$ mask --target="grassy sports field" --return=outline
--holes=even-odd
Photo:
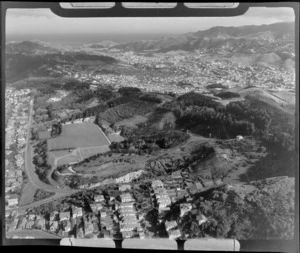
[[[78,123],[74,124],[62,125],[62,132],[60,136],[48,140],[49,164],[54,165],[55,159],[58,166],[65,164],[76,163],[88,157],[98,153],[103,153],[109,151],[109,147],[110,141],[98,126],[92,123]]]
[[[92,123],[79,123],[77,124],[70,124],[62,126],[62,132],[60,136],[48,140],[48,150],[51,151],[56,150],[71,149],[83,147],[93,147],[106,146],[110,144],[108,139],[98,126]]]

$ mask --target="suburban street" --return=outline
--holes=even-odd
[[[34,166],[32,162],[33,154],[33,149],[31,144],[30,143],[30,131],[32,123],[33,105],[33,101],[31,101],[30,104],[30,111],[28,125],[28,132],[26,140],[25,159],[25,168],[26,174],[30,183],[37,188],[41,189],[48,192],[53,192],[56,194],[55,195],[43,200],[27,205],[20,207],[9,209],[10,210],[20,210],[25,208],[29,208],[40,205],[61,197],[72,194],[78,191],[75,190],[58,188],[54,187],[56,186],[50,185],[45,183],[40,180],[35,172]]]

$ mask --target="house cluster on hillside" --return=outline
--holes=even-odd
[[[6,204],[9,207],[17,206],[19,202],[19,197],[23,180],[24,160],[24,155],[28,130],[28,126],[30,103],[30,89],[23,89],[17,90],[13,88],[7,87],[5,94],[5,164],[5,182]]]
[[[189,179],[187,173],[176,171],[166,177],[152,180],[149,190],[149,197],[142,200],[136,198],[134,187],[134,183],[121,181],[110,186],[107,191],[100,194],[94,195],[93,200],[83,206],[76,206],[72,205],[62,211],[58,210],[44,216],[36,214],[31,211],[20,213],[6,211],[6,220],[9,224],[7,227],[9,231],[33,229],[40,229],[53,234],[63,237],[88,238],[98,238],[102,237],[107,238],[138,238],[142,239],[151,237],[155,234],[148,228],[164,223],[166,232],[168,233],[170,239],[176,239],[184,234],[178,225],[181,219],[190,212],[196,213],[199,226],[207,221],[206,217],[192,204],[193,196],[185,184],[185,180]],[[170,207],[174,204],[178,205],[178,200],[180,211],[177,220],[165,220],[166,214],[173,211]],[[154,210],[158,211],[157,221],[153,221],[149,220],[148,213]]]

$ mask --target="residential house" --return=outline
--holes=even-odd
[[[10,195],[6,198],[6,199],[8,203],[8,206],[14,206],[18,205],[19,201],[18,203],[18,197],[19,199],[18,195],[14,194]]]
[[[28,220],[25,225],[25,228],[28,229],[33,229],[34,225],[34,221],[32,220]]]
[[[72,227],[71,222],[68,220],[67,220],[65,225],[64,228],[65,233],[66,232],[70,232]]]
[[[122,202],[124,203],[119,203],[121,204],[117,205],[118,209],[129,208],[134,208],[134,202]]]
[[[93,223],[93,233],[98,234],[99,232],[99,227],[97,223]]]
[[[99,203],[93,203],[95,204],[90,204],[90,206],[91,210],[95,213],[99,212],[103,207],[103,205]]]
[[[182,217],[188,212],[192,210],[192,205],[189,203],[184,203],[180,204],[180,217]]]
[[[124,217],[123,219],[120,223],[120,225],[129,224],[134,224],[138,222],[137,218],[135,217],[137,216],[132,216],[130,217]]]
[[[168,231],[173,228],[174,228],[178,225],[176,221],[169,221],[171,222],[167,221],[165,223],[166,231]]]
[[[159,198],[157,201],[157,202],[159,206],[159,208],[166,207],[170,205],[171,203],[171,199],[168,197],[161,197],[163,198]]]
[[[152,184],[151,185],[153,189],[160,188],[164,187],[163,186],[163,182],[160,180],[156,180],[152,181]]]
[[[130,193],[124,193],[120,195],[121,201],[124,202],[129,202],[134,201],[134,200],[131,195]]]
[[[100,212],[100,217],[102,218],[107,217],[107,212]]]
[[[129,231],[134,231],[132,230],[136,229],[137,225],[137,223],[133,224],[127,224],[120,226],[120,232]]]
[[[123,192],[127,190],[130,190],[131,189],[131,185],[125,184],[119,186],[119,191]]]
[[[103,195],[98,195],[94,197],[95,202],[98,203],[104,201],[105,201],[105,199]]]
[[[50,226],[50,229],[52,232],[56,232],[58,228],[58,224],[59,225],[57,221],[53,221]]]
[[[24,229],[26,225],[27,221],[28,220],[24,217],[20,223],[19,226],[20,229]]]
[[[156,198],[157,200],[165,198],[169,198],[169,196],[167,192],[164,193],[156,194]]]
[[[92,223],[88,222],[86,222],[84,226],[84,232],[86,236],[88,235],[92,235],[94,231],[94,225]]]
[[[50,221],[56,221],[57,219],[58,212],[57,211],[53,211],[55,212],[51,213],[50,217]]]
[[[134,232],[132,231],[123,231],[122,234],[122,238],[126,239],[124,238],[130,238],[134,236]]]
[[[32,214],[32,213],[28,215],[28,220],[33,221],[37,218],[36,214]]]
[[[145,239],[145,235],[144,231],[139,231],[139,238],[141,239]]]
[[[45,230],[45,228],[46,222],[44,218],[39,218],[35,220],[35,227],[38,229]]]
[[[158,211],[160,212],[158,213],[167,212],[165,211],[170,211],[170,207],[159,207]]]
[[[171,230],[169,233],[169,239],[175,239],[181,236],[181,233],[179,229],[175,229],[177,230]]]
[[[197,215],[196,218],[198,222],[199,226],[200,225],[204,223],[207,222],[207,218],[202,214],[201,213]]]
[[[243,136],[239,135],[237,135],[236,138],[237,141],[240,141],[244,139]]]
[[[84,238],[84,235],[83,228],[79,227],[81,228],[78,228],[77,233],[77,238],[82,239]]]
[[[73,205],[72,212],[72,217],[74,218],[78,217],[82,217],[83,213],[82,212],[82,208],[80,207],[74,207]]]
[[[200,190],[204,189],[203,188],[202,184],[200,182],[196,182],[195,184],[197,189]]]
[[[59,217],[60,221],[66,220],[70,220],[70,212],[69,211],[67,212],[61,212],[59,213]]]

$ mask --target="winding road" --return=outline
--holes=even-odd
[[[32,123],[33,105],[33,100],[31,100],[30,103],[30,109],[27,134],[26,142],[25,155],[24,159],[25,161],[25,171],[27,176],[30,183],[37,188],[48,192],[52,192],[56,194],[48,198],[26,205],[18,207],[12,208],[7,208],[7,210],[20,210],[34,207],[54,200],[58,198],[64,197],[68,195],[70,195],[79,191],[80,190],[75,190],[63,188],[57,188],[56,186],[47,184],[40,180],[35,172],[35,169],[33,163],[32,164],[33,158],[33,148],[31,144],[30,143],[30,131]]]

